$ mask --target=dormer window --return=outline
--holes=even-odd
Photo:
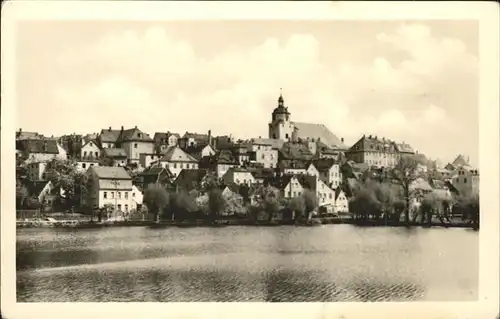
[[[138,138],[141,138],[142,136],[142,134],[140,133],[138,133]]]

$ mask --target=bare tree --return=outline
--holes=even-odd
[[[395,167],[391,171],[390,177],[398,184],[402,187],[403,191],[403,195],[406,203],[406,206],[404,211],[405,221],[408,225],[410,222],[410,213],[409,213],[411,193],[411,186],[417,179],[423,175],[419,170],[419,164],[421,164],[419,160],[416,156],[412,155],[402,155],[399,161]]]

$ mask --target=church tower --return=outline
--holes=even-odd
[[[273,110],[271,122],[269,124],[269,138],[274,139],[280,139],[286,141],[291,141],[294,129],[294,125],[291,121],[291,114],[288,110],[284,103],[282,92],[278,99],[278,106]]]

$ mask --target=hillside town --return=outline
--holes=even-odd
[[[44,213],[70,212],[94,215],[99,211],[99,220],[109,218],[131,219],[135,217],[175,219],[174,213],[166,213],[168,207],[177,214],[189,214],[198,211],[218,215],[248,214],[255,210],[256,219],[286,219],[286,211],[305,216],[354,214],[358,216],[393,218],[398,220],[404,216],[406,221],[426,218],[424,207],[434,216],[448,216],[459,203],[476,196],[478,207],[479,171],[470,165],[468,157],[459,154],[453,162],[443,167],[412,148],[409,144],[386,137],[365,133],[352,145],[347,145],[324,125],[292,121],[292,116],[281,93],[268,125],[268,136],[245,139],[238,139],[231,135],[217,135],[215,131],[199,132],[172,132],[166,129],[150,134],[137,127],[102,128],[96,133],[66,135],[55,137],[19,129],[16,133],[16,204],[19,219],[27,218],[31,212]],[[220,198],[218,202],[212,198],[214,188]]]

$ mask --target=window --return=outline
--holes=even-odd
[[[135,143],[134,144],[134,148],[137,148],[137,145],[139,144]]]
[[[107,192],[104,192],[103,194],[103,198],[106,199],[107,199]]]
[[[83,154],[85,158],[87,156],[87,152],[85,151],[83,153],[85,154]]]
[[[332,199],[332,193],[330,193],[329,196],[330,199]]]
[[[117,210],[120,211],[121,211],[121,204],[118,204],[117,206]]]
[[[265,154],[262,154],[261,158],[264,160],[265,158]]]
[[[138,132],[138,137],[141,138],[141,135],[143,134],[139,133]]]
[[[132,195],[132,197],[135,197],[135,192],[133,192]]]
[[[86,163],[82,163],[82,168],[86,168]]]
[[[121,192],[117,192],[117,196],[120,200],[121,198]]]
[[[296,192],[293,192],[293,196],[295,197],[296,196]]]
[[[98,157],[99,156],[97,151],[96,153],[95,151],[95,157]]]
[[[287,134],[289,133],[285,134],[285,138],[288,139],[289,138],[289,134]]]
[[[151,155],[151,159],[154,159],[154,155]]]
[[[111,198],[114,198],[114,192],[111,192]]]
[[[292,197],[292,192],[291,191],[287,192],[289,193],[289,197]]]
[[[464,183],[467,183],[467,178],[464,178]]]
[[[125,192],[125,199],[128,199],[128,192]]]
[[[125,204],[125,212],[128,212],[128,204]]]
[[[181,169],[183,169],[183,164],[181,163],[179,164]]]
[[[90,164],[91,167],[95,166],[93,165],[95,164]]]
[[[173,163],[173,168],[177,168],[177,164],[175,163]]]

